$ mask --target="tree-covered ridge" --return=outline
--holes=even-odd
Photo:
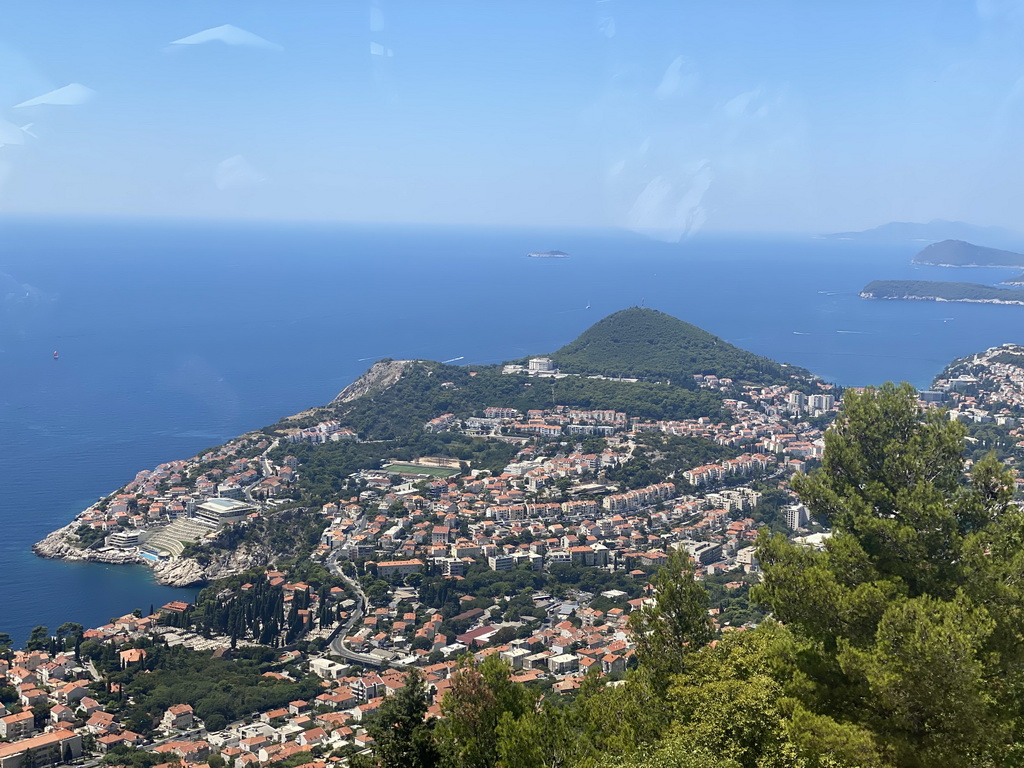
[[[877,280],[869,283],[863,288],[860,294],[862,298],[897,299],[923,299],[953,301],[979,301],[1024,304],[1024,290],[1018,290],[994,287],[976,283],[912,280]]]
[[[1015,267],[1024,266],[1024,254],[976,245],[962,240],[949,239],[936,243],[932,243],[920,251],[913,259],[912,263],[943,266],[996,266]]]
[[[421,432],[425,422],[446,412],[459,418],[482,416],[485,408],[498,405],[514,408],[521,412],[561,405],[585,409],[594,408],[618,410],[639,418],[679,420],[706,416],[716,421],[726,420],[721,395],[715,392],[689,389],[652,382],[618,382],[572,376],[558,379],[537,379],[516,375],[503,375],[498,367],[459,367],[428,361],[417,361],[406,366],[401,377],[390,386],[366,394],[350,402],[316,410],[300,421],[287,420],[270,427],[270,431],[317,423],[324,418],[336,418],[367,440],[389,440],[409,438]]]
[[[598,322],[570,343],[551,355],[560,369],[567,372],[670,380],[682,386],[691,386],[694,374],[711,375],[756,383],[794,383],[794,377],[805,378],[811,376],[805,369],[780,364],[741,349],[695,326],[656,310],[634,307],[613,314]]]

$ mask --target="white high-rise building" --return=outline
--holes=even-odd
[[[809,515],[805,505],[797,503],[790,506],[786,509],[786,514],[787,526],[792,530],[804,527],[809,521]]]

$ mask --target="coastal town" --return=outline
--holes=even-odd
[[[738,385],[730,379],[699,374],[693,387],[721,394],[726,418],[650,419],[615,410],[555,405],[522,411],[498,401],[471,415],[444,413],[421,424],[425,434],[454,434],[508,445],[512,459],[498,472],[447,456],[423,456],[359,469],[344,479],[351,491],[311,510],[321,531],[302,574],[275,567],[274,557],[239,559],[237,546],[219,572],[215,595],[205,589],[196,605],[174,601],[148,614],[138,611],[74,636],[74,651],[49,638],[1,663],[9,692],[0,725],[0,768],[27,768],[89,756],[142,750],[183,765],[326,765],[372,746],[362,720],[405,684],[405,670],[421,669],[432,697],[431,716],[440,716],[440,702],[461,659],[495,655],[508,666],[512,679],[556,695],[573,695],[589,673],[620,680],[635,659],[629,615],[651,600],[651,579],[675,549],[687,553],[698,576],[720,595],[710,613],[719,631],[738,631],[760,620],[745,596],[759,576],[754,543],[765,523],[816,544],[822,537],[788,488],[788,478],[821,458],[824,428],[840,407],[832,386],[820,382],[811,394],[786,386]],[[336,418],[272,433],[251,433],[191,459],[169,462],[141,472],[122,489],[91,506],[36,549],[50,556],[148,564],[164,575],[259,522],[302,507],[302,466],[292,446],[361,442],[360,434]],[[145,667],[154,647],[226,656],[261,647],[280,648],[261,674],[282,681],[316,680],[316,696],[284,703],[225,724],[221,715],[203,718],[187,704],[172,704],[145,728],[122,717],[124,699],[110,706],[112,691],[125,691],[96,665],[102,659],[121,674]],[[627,471],[693,445],[708,446],[719,458],[699,463],[679,459],[653,483]],[[540,378],[562,376],[547,358],[537,358],[505,375]],[[274,614],[235,623],[223,616],[252,613],[270,599]]]
[[[159,573],[183,573],[209,584],[194,602],[178,601],[115,618],[102,627],[38,628],[24,650],[7,651],[0,662],[0,768],[27,768],[80,760],[136,765],[325,767],[373,750],[373,713],[409,684],[411,669],[421,675],[429,697],[427,717],[444,718],[442,703],[459,668],[494,657],[512,680],[549,697],[575,696],[588,678],[621,681],[636,664],[637,640],[631,616],[653,602],[655,576],[675,552],[683,553],[710,596],[709,620],[716,633],[744,632],[766,615],[747,596],[760,577],[756,540],[766,528],[815,549],[829,536],[788,487],[792,475],[812,469],[824,453],[824,431],[841,407],[841,393],[822,381],[803,386],[739,383],[728,377],[694,375],[691,390],[721,397],[721,416],[669,419],[643,417],[619,409],[560,405],[523,409],[502,401],[432,416],[417,427],[422,435],[501,446],[508,460],[489,468],[446,454],[387,458],[337,479],[342,492],[312,504],[304,467],[323,450],[374,444],[341,417],[281,423],[193,457],[147,469],[49,538],[50,556],[150,564]],[[917,397],[922,408],[946,407],[950,419],[997,426],[1022,444],[1017,417],[1024,400],[1024,348],[1005,345],[957,362]],[[173,657],[248,664],[264,705],[245,707],[194,696],[191,703],[150,698],[146,675],[159,674]],[[309,545],[300,551],[276,551],[261,527],[290,515],[302,521]],[[502,371],[525,385],[566,376],[547,358],[534,358]],[[211,579],[201,563],[219,568]]]

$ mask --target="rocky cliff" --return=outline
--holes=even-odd
[[[179,558],[154,564],[154,576],[159,583],[169,586],[182,587],[199,585],[218,579],[225,578],[250,569],[265,566],[271,562],[273,553],[267,548],[260,545],[243,545],[231,552],[220,552],[211,556],[208,563],[204,565],[194,558]]]
[[[330,405],[337,405],[347,403],[369,394],[386,389],[395,384],[401,377],[406,368],[414,362],[409,360],[401,361],[389,360],[374,363],[369,370],[346,387],[336,396]]]
[[[119,564],[131,564],[143,562],[142,558],[134,552],[117,549],[81,549],[73,545],[78,540],[74,532],[80,524],[76,521],[51,533],[32,547],[33,552],[41,557],[53,559],[61,559],[71,561],[83,561]]]

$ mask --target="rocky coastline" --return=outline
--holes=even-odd
[[[155,563],[142,557],[137,551],[111,548],[93,549],[81,549],[72,543],[78,523],[73,522],[68,525],[52,532],[32,546],[33,553],[42,558],[63,560],[71,562],[88,562],[125,565],[143,564],[152,567],[156,581],[163,586],[182,587],[198,586],[254,568],[264,566],[271,562],[272,554],[269,549],[260,546],[252,547],[243,546],[231,552],[220,552],[214,555],[204,564],[193,558],[176,558]]]
[[[68,561],[79,561],[118,564],[138,564],[144,562],[143,558],[135,552],[126,550],[105,548],[101,549],[82,549],[73,545],[71,541],[76,538],[75,530],[78,526],[78,522],[74,521],[68,525],[50,533],[43,539],[32,546],[32,550],[37,556],[49,559],[60,559]]]
[[[989,299],[971,299],[967,298],[957,299],[953,299],[931,296],[917,296],[913,295],[893,296],[878,296],[870,292],[864,291],[859,294],[860,298],[866,299],[889,300],[908,300],[931,301],[953,303],[978,303],[1008,305],[1024,306],[1024,300],[1019,301],[1011,300]]]

